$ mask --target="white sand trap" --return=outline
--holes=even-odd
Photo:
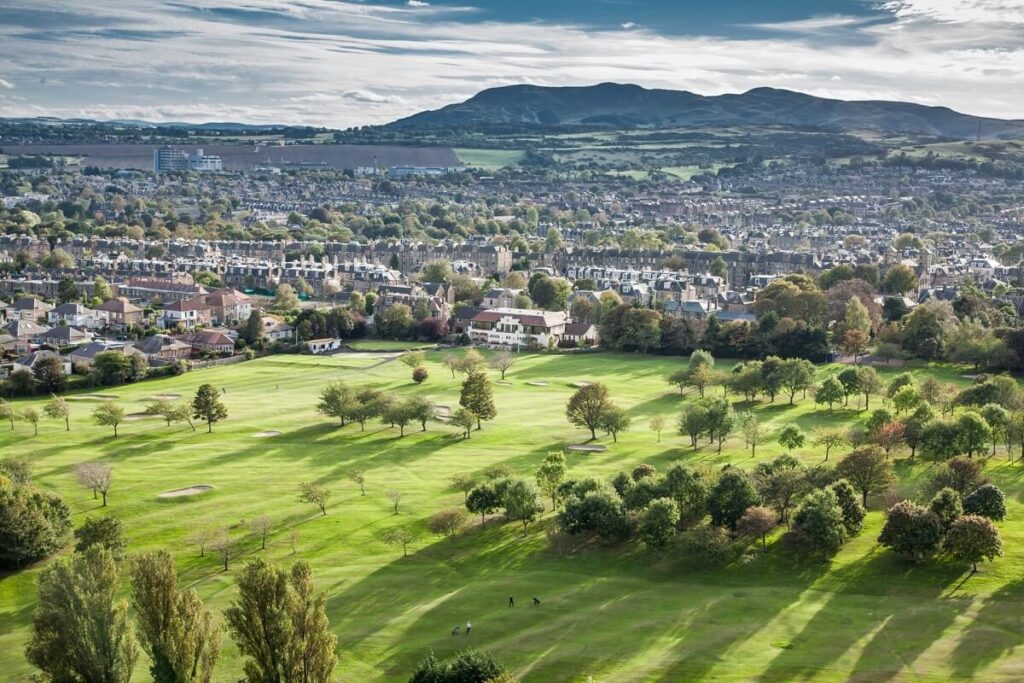
[[[436,417],[437,416],[450,416],[452,411],[450,406],[444,405],[435,405],[432,407]]]
[[[586,387],[591,385],[592,383],[588,381],[581,381],[572,383],[573,388],[574,387],[581,388]]]
[[[531,386],[548,386],[550,382],[544,381],[530,381],[526,383]]]
[[[117,400],[119,397],[115,395],[101,394],[83,394],[81,395],[68,397],[68,400],[77,401],[108,401]]]
[[[151,400],[173,400],[181,398],[181,394],[175,393],[163,393],[161,394],[156,394],[151,397],[150,396]]]
[[[256,438],[270,438],[279,436],[283,433],[276,430],[269,430],[265,431],[258,432],[253,435]]]
[[[189,496],[201,494],[213,490],[213,485],[201,485],[195,485],[185,488],[164,492],[158,495],[159,498],[172,498]]]
[[[162,419],[160,415],[151,414],[143,412],[137,412],[125,415],[125,421],[137,421],[147,419]]]
[[[508,381],[502,380],[500,380],[495,382],[496,385],[508,386],[512,386],[512,383]]]
[[[607,446],[602,445],[578,444],[568,446],[568,450],[582,452],[603,452],[607,450]]]

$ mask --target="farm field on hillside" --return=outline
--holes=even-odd
[[[1008,519],[999,525],[1006,555],[969,576],[968,568],[938,559],[913,568],[875,543],[883,521],[881,500],[871,499],[866,527],[830,561],[800,562],[773,543],[731,566],[711,570],[694,565],[676,544],[657,554],[634,542],[612,547],[590,542],[553,548],[546,533],[554,517],[549,509],[524,537],[521,525],[493,516],[482,529],[478,517],[451,541],[428,533],[425,520],[442,508],[462,505],[464,496],[447,482],[455,471],[480,475],[487,466],[502,463],[530,479],[548,452],[586,441],[590,435],[566,422],[565,404],[578,382],[605,382],[613,400],[633,417],[633,427],[599,453],[566,452],[570,477],[611,476],[645,462],[663,471],[673,462],[749,468],[784,452],[772,439],[753,459],[737,433],[720,454],[708,444],[694,451],[673,426],[686,397],[664,379],[686,360],[611,354],[523,355],[494,390],[498,416],[463,441],[442,421],[406,429],[406,437],[378,422],[342,427],[313,410],[321,388],[334,379],[408,395],[423,392],[440,411],[458,408],[459,382],[442,363],[445,352],[428,352],[429,380],[416,386],[406,365],[383,358],[278,356],[132,385],[104,388],[129,413],[139,413],[154,395],[192,396],[203,382],[220,388],[230,417],[207,431],[145,418],[121,424],[118,437],[88,419],[98,401],[72,400],[71,433],[54,421],[43,421],[37,437],[26,423],[0,430],[0,453],[25,453],[34,463],[36,484],[64,495],[77,526],[89,515],[119,514],[133,551],[171,548],[184,584],[192,587],[219,614],[235,596],[232,575],[247,558],[262,555],[281,563],[307,558],[327,599],[332,628],[338,637],[338,679],[344,681],[404,681],[431,647],[442,658],[470,644],[490,651],[523,681],[649,681],[653,680],[878,681],[1020,680],[1024,658],[1024,463],[1009,464],[1002,449],[986,463],[986,473],[1007,493]],[[0,671],[6,681],[33,673],[24,657],[41,565],[0,578]],[[794,422],[805,431],[866,418],[852,407],[829,413],[810,399],[748,405],[733,397],[737,409],[753,409],[774,431]],[[191,529],[202,525],[228,526],[241,545],[228,573],[188,541]],[[115,474],[107,509],[74,482],[71,465],[94,458],[111,463]],[[910,495],[931,463],[894,454],[900,489]],[[296,499],[299,482],[320,482],[333,492],[326,515]],[[420,535],[407,556],[379,541],[383,529],[409,527]],[[237,681],[243,669],[236,647],[227,637],[215,681]],[[243,521],[267,513],[275,522],[267,550],[245,532]],[[954,368],[917,366],[914,374],[967,384]],[[199,485],[214,487],[200,496],[160,499],[159,493]],[[822,450],[810,447],[794,452],[808,464],[822,462]],[[657,414],[668,424],[660,442],[646,423]],[[366,496],[346,476],[356,468],[366,471]],[[453,624],[473,621],[472,636],[449,636]],[[401,491],[399,513],[394,515],[386,491]],[[140,659],[134,680],[148,680],[148,660]],[[298,529],[295,555],[288,537]],[[44,401],[16,400],[17,408]],[[897,371],[879,369],[887,380]],[[821,376],[838,371],[824,365]]]

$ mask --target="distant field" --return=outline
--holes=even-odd
[[[398,341],[384,340],[357,340],[348,344],[353,350],[362,351],[402,351],[412,349],[427,349],[436,347],[436,344],[425,344],[421,342]]]
[[[525,683],[581,683],[588,675],[600,683],[706,681],[1020,682],[1024,661],[1024,464],[1008,464],[1003,451],[986,462],[986,472],[1007,493],[1008,520],[999,524],[1007,554],[970,577],[965,567],[938,558],[914,568],[876,545],[883,518],[881,499],[871,498],[865,529],[829,561],[796,562],[771,536],[767,552],[753,546],[741,562],[715,570],[696,566],[677,543],[662,553],[585,541],[553,548],[546,533],[554,520],[550,510],[523,536],[521,526],[492,515],[483,529],[476,518],[452,541],[429,535],[425,520],[441,508],[463,505],[463,494],[448,485],[449,474],[464,471],[479,477],[486,466],[500,463],[529,478],[546,454],[590,437],[566,422],[563,409],[576,381],[601,381],[633,419],[633,427],[602,453],[568,454],[569,477],[608,476],[646,462],[663,471],[672,463],[750,468],[783,452],[776,443],[764,444],[753,459],[737,434],[720,454],[704,443],[696,452],[674,432],[675,417],[692,396],[682,397],[664,378],[686,360],[613,354],[524,355],[494,389],[498,417],[464,441],[442,422],[408,429],[405,437],[375,421],[362,431],[315,414],[318,390],[332,379],[408,395],[421,392],[440,408],[457,408],[460,378],[453,379],[438,353],[427,353],[428,381],[415,386],[406,366],[396,361],[353,367],[354,354],[335,357],[279,356],[106,390],[131,414],[157,394],[192,396],[201,382],[220,387],[230,415],[209,434],[152,420],[128,421],[117,438],[88,420],[95,403],[72,401],[71,433],[47,419],[36,438],[27,424],[0,430],[0,453],[25,453],[34,463],[36,483],[65,496],[77,526],[89,515],[117,514],[124,524],[131,552],[167,547],[174,553],[180,578],[219,614],[235,596],[233,576],[248,558],[262,556],[285,565],[299,558],[311,561],[338,641],[338,681],[402,682],[430,648],[442,658],[469,644],[489,650]],[[24,657],[41,565],[0,577],[0,681],[19,681],[32,672]],[[792,422],[804,429],[862,421],[866,416],[852,407],[829,414],[809,400],[743,403],[734,399],[737,410],[753,410],[774,432]],[[227,573],[187,541],[192,526],[206,524],[230,527],[239,553]],[[70,465],[95,458],[111,463],[115,472],[109,507],[100,510],[90,493],[74,484]],[[903,452],[893,455],[901,491],[910,495],[932,464]],[[299,481],[321,482],[333,491],[327,516],[295,499]],[[407,558],[378,540],[383,529],[408,526],[420,536]],[[236,681],[242,676],[240,655],[227,637],[216,683]],[[275,522],[267,550],[246,532],[243,522],[265,512]],[[195,498],[159,499],[158,493],[198,484],[213,485],[215,490]],[[912,366],[914,373],[966,384],[956,368]],[[652,416],[663,415],[668,424],[660,441],[646,426]],[[471,640],[449,636],[452,625],[473,621]],[[356,467],[366,472],[366,497],[346,476]],[[821,449],[810,447],[795,452],[807,464],[822,462]],[[392,514],[386,490],[402,492],[399,515]],[[133,680],[148,681],[148,659],[141,657]],[[292,528],[300,534],[294,556],[287,538]],[[15,401],[17,409],[44,403],[41,399]],[[255,438],[268,430],[282,433],[274,438]],[[516,609],[506,608],[508,595],[516,596]]]
[[[495,170],[509,166],[519,162],[524,158],[525,154],[522,150],[472,149],[467,148],[454,148],[454,152],[461,162],[467,166],[490,170]]]

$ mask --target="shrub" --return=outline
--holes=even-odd
[[[959,494],[951,488],[945,487],[938,492],[931,500],[929,504],[929,510],[938,517],[943,533],[946,533],[954,521],[963,515],[963,508]]]
[[[123,528],[119,518],[114,516],[106,517],[88,517],[80,528],[74,530],[75,546],[76,552],[84,552],[92,546],[97,545],[109,550],[117,561],[123,558],[127,543],[124,537]]]
[[[681,543],[683,550],[697,562],[710,565],[721,565],[726,564],[734,559],[737,552],[736,547],[729,538],[729,534],[722,527],[706,524],[702,524],[681,535]]]
[[[939,517],[927,509],[910,501],[899,502],[888,510],[885,524],[878,539],[879,543],[916,562],[920,562],[930,555],[938,546],[942,539],[942,525]]]
[[[425,381],[428,377],[428,371],[424,366],[419,366],[414,369],[412,373],[412,378],[415,383],[419,384]]]
[[[671,498],[659,498],[652,501],[645,509],[640,520],[638,529],[640,538],[648,547],[658,549],[666,547],[673,537],[680,517],[678,506]]]
[[[449,508],[435,513],[428,521],[428,529],[433,533],[450,537],[454,536],[467,520],[468,515],[466,511],[460,508]]]
[[[431,652],[419,665],[410,678],[408,683],[486,683],[503,680],[507,673],[489,652],[468,649],[459,653],[452,659],[442,662]]]
[[[71,529],[70,510],[59,495],[41,491],[30,485],[19,485],[0,475],[0,567],[11,569],[45,558],[62,547],[66,542]]]

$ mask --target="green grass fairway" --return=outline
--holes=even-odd
[[[496,170],[516,164],[524,158],[525,152],[520,150],[457,148],[453,150],[459,159],[466,166],[489,170]]]
[[[548,511],[527,535],[496,515],[481,529],[478,518],[453,541],[428,535],[424,521],[440,508],[461,505],[464,496],[446,483],[450,474],[504,463],[528,477],[548,452],[584,441],[588,435],[565,422],[564,405],[577,381],[602,381],[634,419],[634,427],[603,453],[567,453],[570,476],[611,475],[646,461],[662,471],[671,463],[753,466],[740,436],[733,436],[720,456],[707,446],[695,452],[669,426],[659,444],[646,421],[659,413],[672,425],[685,400],[663,378],[686,360],[608,354],[523,356],[495,389],[498,417],[465,442],[454,437],[455,429],[436,421],[425,434],[412,427],[404,438],[377,423],[342,428],[313,412],[320,387],[336,378],[402,393],[423,392],[437,405],[457,407],[459,383],[442,364],[443,352],[428,353],[429,380],[418,387],[400,362],[354,363],[352,357],[277,356],[93,393],[114,394],[130,414],[158,393],[191,397],[202,382],[223,388],[230,417],[208,433],[149,419],[124,423],[117,438],[88,420],[96,401],[72,401],[72,433],[55,421],[44,421],[36,438],[27,422],[0,432],[0,453],[25,453],[34,462],[36,484],[64,495],[78,525],[90,514],[119,514],[133,551],[169,547],[176,557],[181,578],[219,613],[234,596],[233,573],[247,557],[262,555],[284,564],[300,557],[312,561],[339,644],[339,681],[403,681],[430,647],[442,658],[470,644],[487,649],[524,681],[693,681],[1020,681],[1024,673],[1024,464],[1007,464],[1002,448],[985,470],[1007,494],[1009,517],[1000,524],[1006,555],[969,577],[967,568],[936,560],[922,567],[909,567],[874,542],[882,525],[881,500],[872,500],[865,529],[830,561],[797,563],[774,544],[725,569],[696,568],[677,546],[657,555],[634,543],[612,548],[588,541],[569,548],[552,548],[545,531],[553,517]],[[16,682],[33,671],[24,659],[40,566],[0,578],[0,680]],[[864,418],[852,408],[829,415],[807,398],[790,407],[782,400],[753,407],[776,428],[795,421],[805,429]],[[230,526],[240,550],[228,573],[186,541],[192,526],[202,524]],[[114,465],[114,484],[105,510],[72,480],[71,465],[96,457]],[[300,481],[319,481],[334,491],[327,516],[295,499]],[[382,530],[407,524],[422,535],[407,557],[377,540]],[[266,512],[276,523],[267,551],[246,534],[242,522]],[[240,657],[227,637],[216,681],[237,681],[242,674]],[[930,464],[895,455],[902,488],[909,492]],[[160,500],[159,493],[196,484],[214,485],[214,491],[196,497]],[[355,467],[366,471],[366,497],[345,475]],[[452,625],[473,621],[472,636],[450,637]],[[965,383],[952,368],[915,369]],[[392,515],[387,490],[402,491],[400,514]],[[775,443],[759,448],[758,460],[776,457],[782,450]],[[141,658],[134,680],[149,681],[148,660]],[[287,538],[294,527],[299,533],[297,553],[293,555]],[[822,460],[817,448],[800,454],[808,463]],[[254,436],[269,429],[282,432],[272,439]]]
[[[387,352],[436,348],[436,344],[426,344],[419,342],[380,340],[374,340],[359,340],[351,342],[348,344],[353,350],[360,351],[368,351]]]

